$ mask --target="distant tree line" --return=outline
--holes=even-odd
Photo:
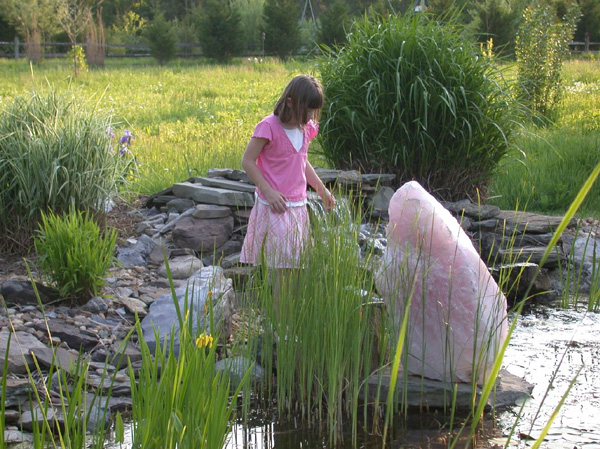
[[[483,43],[493,42],[494,53],[514,54],[517,30],[522,23],[524,10],[533,4],[549,5],[560,18],[576,2],[581,12],[574,36],[576,41],[600,41],[600,2],[596,0],[0,0],[0,41],[12,41],[15,36],[26,42],[30,59],[43,58],[40,42],[71,42],[73,46],[86,41],[87,53],[95,46],[99,48],[105,43],[147,45],[160,62],[165,62],[175,55],[175,42],[198,43],[205,55],[221,61],[241,54],[274,54],[284,59],[294,54],[315,52],[320,44],[331,46],[344,44],[354,19],[370,14],[389,15],[423,10],[440,21],[457,20],[473,38]]]

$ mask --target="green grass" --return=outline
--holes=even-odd
[[[563,75],[564,98],[559,108],[557,122],[545,128],[527,127],[527,131],[517,141],[519,151],[515,150],[500,162],[499,169],[489,190],[490,201],[505,209],[517,209],[558,214],[563,214],[578,194],[582,180],[591,173],[600,157],[600,59],[588,59],[586,60],[570,60],[564,64]],[[600,216],[600,186],[594,186],[590,191],[579,212],[580,215]]]
[[[71,77],[71,66],[65,61],[47,61],[32,69],[23,61],[0,61],[0,71],[3,81],[0,91],[0,107],[4,107],[15,96],[25,94],[32,90],[42,91],[52,89],[63,91],[76,88],[79,96],[96,99],[101,110],[106,111],[114,117],[117,137],[125,129],[129,129],[135,138],[130,149],[138,159],[138,174],[129,188],[135,192],[153,193],[193,175],[203,175],[211,167],[241,168],[241,157],[256,123],[271,111],[284,86],[294,74],[312,70],[312,63],[293,62],[282,64],[273,62],[257,63],[242,59],[228,66],[212,65],[189,61],[177,61],[164,67],[159,67],[149,59],[126,64],[122,61],[107,60],[107,68],[81,73],[76,80]]]
[[[70,63],[59,60],[50,60],[32,68],[24,61],[0,60],[0,71],[3,81],[0,87],[0,108],[5,108],[14,97],[35,91],[41,92],[54,89],[60,92],[75,89],[78,96],[98,101],[99,108],[113,116],[117,135],[127,128],[135,135],[131,148],[138,161],[138,170],[127,189],[135,193],[151,194],[194,175],[203,174],[211,167],[240,168],[240,159],[254,127],[263,116],[271,112],[274,103],[283,88],[293,74],[314,71],[314,61],[292,61],[284,64],[268,60],[263,64],[240,59],[227,66],[207,64],[197,60],[178,60],[160,68],[151,59],[107,60],[105,69],[90,70],[73,80]],[[515,151],[503,159],[488,192],[492,202],[504,208],[547,212],[563,214],[578,190],[582,166],[588,175],[598,157],[600,121],[600,59],[567,60],[563,73],[565,96],[560,108],[558,122],[542,130],[530,125],[517,142],[521,152]],[[581,212],[599,217],[599,190],[593,189]],[[316,154],[319,147],[318,140],[311,149],[313,165],[325,165]],[[509,66],[507,77],[512,77]]]

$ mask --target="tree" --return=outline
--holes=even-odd
[[[17,31],[15,27],[11,24],[0,10],[0,41],[9,41],[13,39],[17,35]]]
[[[475,2],[470,10],[470,14],[473,19],[471,27],[480,42],[485,42],[492,38],[494,49],[500,49],[500,52],[512,54],[514,50],[515,37],[523,11],[512,2],[508,0],[484,0],[482,3]]]
[[[320,20],[320,28],[318,34],[319,43],[329,46],[338,45],[343,45],[346,41],[346,35],[347,29],[350,25],[351,21],[347,4],[342,0],[334,0],[332,4],[326,10],[321,13]]]
[[[225,61],[238,54],[241,46],[240,35],[240,16],[236,8],[228,2],[220,0],[205,0],[204,7],[199,16],[199,39],[205,56],[212,58],[219,61]]]
[[[177,52],[177,39],[175,30],[167,20],[162,12],[157,12],[154,17],[145,28],[143,34],[148,42],[152,56],[156,59],[159,65],[163,65],[170,60],[174,58]]]
[[[596,42],[600,41],[600,2],[597,0],[579,0],[579,4],[581,9],[581,17],[576,30],[574,39],[578,41],[585,41],[586,34],[589,33],[589,37],[590,41]]]
[[[265,36],[265,47],[266,51],[275,53],[280,59],[285,60],[299,49],[300,43],[300,29],[299,25],[300,13],[300,8],[295,0],[266,0],[264,6]]]
[[[41,49],[41,43],[46,36],[57,30],[54,18],[58,0],[0,0],[0,8],[4,17],[25,39],[27,45],[26,49],[28,57],[31,61],[38,62],[41,58],[42,54]]]
[[[264,29],[263,14],[263,9],[265,0],[232,0],[232,4],[240,14],[240,24],[241,42],[245,44],[246,50],[254,51],[258,49],[262,49],[262,30]]]
[[[100,4],[102,0],[58,0],[56,16],[61,27],[67,35],[74,49],[78,46],[78,38],[88,27],[92,19],[92,11],[96,6]],[[78,72],[78,58],[73,58],[74,64],[74,72],[76,76]]]

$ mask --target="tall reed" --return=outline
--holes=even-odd
[[[372,280],[367,270],[361,268],[360,253],[358,243],[359,217],[354,215],[347,206],[338,206],[332,214],[312,214],[311,243],[302,258],[301,269],[279,273],[264,266],[260,275],[258,295],[263,315],[262,363],[267,372],[277,370],[275,395],[280,416],[301,416],[310,426],[319,426],[322,422],[332,444],[341,442],[344,431],[351,430],[354,439],[358,428],[359,395],[365,379],[370,375],[372,356],[379,362],[375,346],[377,330],[372,329],[378,306],[371,299],[374,293]],[[281,276],[274,292],[272,286],[277,276]],[[269,394],[268,383],[263,389]]]

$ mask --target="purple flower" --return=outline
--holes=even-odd
[[[119,142],[121,145],[125,145],[127,146],[131,145],[131,140],[135,138],[134,137],[127,128],[126,130],[125,128],[123,136],[120,138]]]
[[[127,154],[131,154],[127,146],[123,145],[122,145],[119,151],[120,156],[123,156]]]
[[[115,137],[114,129],[110,126],[109,125],[106,129],[106,133],[107,133],[110,139],[114,139]]]

